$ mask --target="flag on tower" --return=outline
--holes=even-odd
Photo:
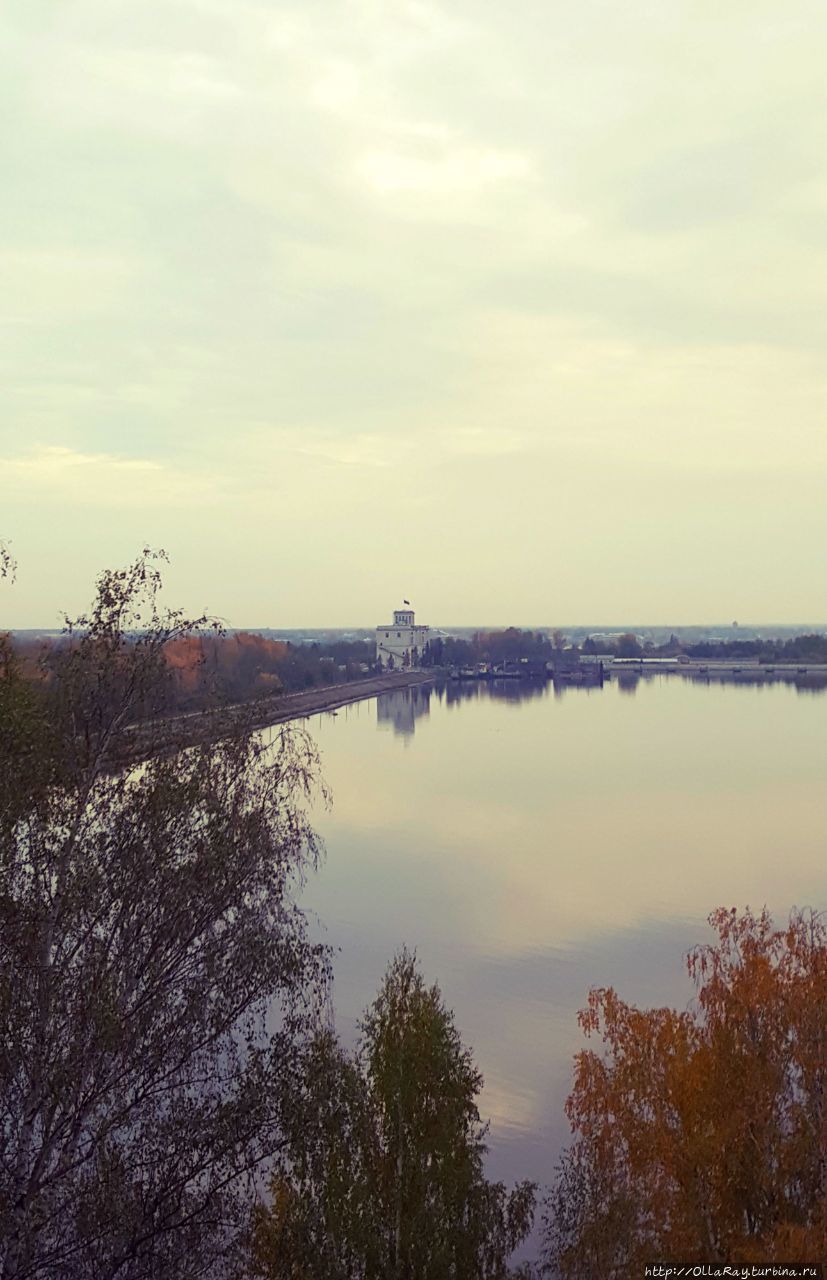
[[[406,599],[404,599],[403,602],[403,604],[410,606],[410,601]]]

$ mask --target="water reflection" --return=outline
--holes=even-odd
[[[702,686],[736,686],[753,689],[762,689],[780,685],[793,689],[797,692],[817,694],[827,692],[827,672],[768,671],[764,669],[720,672],[674,670],[667,673],[631,667],[613,669],[603,680],[589,679],[587,671],[546,680],[533,678],[515,679],[473,679],[451,680],[438,689],[438,696],[445,696],[448,704],[487,698],[518,702],[544,697],[552,690],[556,699],[568,694],[592,694],[614,686],[623,694],[634,694],[641,683],[651,683],[664,680],[683,681]]]
[[[800,693],[824,693],[827,689],[827,672],[769,672],[759,669],[729,672],[679,671],[670,672],[667,677],[662,673],[636,669],[614,670],[611,674],[611,680],[624,693],[635,693],[641,681],[650,682],[664,679],[686,681],[695,685],[712,686],[736,686],[754,689],[762,689],[780,685],[794,689]]]
[[[695,673],[687,673],[681,677],[700,685],[724,684],[758,689],[780,684],[793,688],[798,692],[818,693],[827,690],[827,674],[819,673],[764,673],[759,670],[723,674]]]
[[[529,679],[492,678],[483,680],[452,680],[443,686],[445,698],[448,706],[477,699],[488,699],[516,703],[544,697],[548,695],[549,683],[541,679]]]
[[[613,984],[632,1002],[686,1004],[692,994],[683,959],[690,944],[707,939],[706,916],[717,905],[768,906],[780,917],[794,905],[827,907],[824,867],[827,814],[823,799],[827,730],[824,701],[800,693],[824,691],[825,682],[712,680],[622,672],[598,688],[568,687],[554,698],[549,684],[520,681],[451,681],[443,689],[411,688],[362,704],[357,714],[313,722],[335,805],[316,819],[329,851],[326,864],[307,886],[306,902],[317,914],[333,947],[337,1019],[344,1038],[355,1037],[357,1016],[373,996],[389,958],[403,942],[417,949],[427,977],[438,979],[486,1079],[481,1110],[491,1118],[491,1175],[548,1179],[568,1130],[562,1105],[570,1085],[572,1055],[582,1044],[575,1017],[591,986]]]
[[[827,689],[827,678],[820,676],[813,675],[800,677],[795,680],[795,687],[798,693],[807,694],[816,694],[825,692]]]
[[[416,720],[429,714],[431,697],[433,693],[433,686],[423,685],[393,690],[379,695],[376,700],[377,725],[381,728],[391,727],[395,735],[411,737],[415,731]]]

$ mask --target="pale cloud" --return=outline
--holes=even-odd
[[[448,148],[436,157],[427,158],[388,151],[369,152],[358,162],[357,172],[369,186],[382,193],[411,192],[441,195],[469,190],[476,191],[495,183],[529,177],[533,168],[527,156],[514,152],[480,151],[469,148]]]
[[[559,570],[557,617],[623,616],[657,617],[683,598],[682,617],[718,616],[734,575],[748,594],[738,614],[793,619],[827,614],[811,558],[824,539],[826,294],[823,9],[812,0],[733,0],[728,6],[647,0],[619,9],[594,0],[562,8],[530,0],[518,11],[477,0],[80,0],[67,7],[13,0],[4,7],[0,121],[5,190],[0,212],[2,534],[40,547],[38,501],[72,513],[65,543],[50,550],[78,579],[108,548],[89,512],[122,509],[111,556],[128,554],[130,538],[163,540],[201,599],[242,622],[371,621],[401,562],[411,564],[432,618],[538,619],[536,577],[516,575],[517,548],[558,546],[582,525],[626,547],[622,568],[607,581],[604,556],[579,537]],[[457,536],[475,549],[462,580],[444,580],[445,551]],[[715,534],[722,559],[706,577],[689,569],[698,542],[713,556]],[[279,599],[262,601],[253,580],[275,581],[278,562]],[[643,546],[652,573],[625,572]],[[662,554],[651,531],[661,520]]]
[[[526,432],[510,430],[493,425],[488,428],[480,426],[461,426],[434,434],[434,449],[444,456],[469,457],[496,457],[509,454],[519,454],[536,447],[536,441]]]
[[[265,427],[258,430],[248,446],[248,456],[258,468],[269,459],[276,466],[288,455],[317,460],[345,468],[385,469],[400,461],[410,450],[403,439],[376,433],[361,432],[338,436],[331,431],[308,429],[284,429],[277,427]]]
[[[83,508],[150,508],[170,503],[199,504],[214,498],[216,487],[214,480],[180,472],[149,459],[80,452],[57,446],[44,446],[15,457],[0,457],[0,492],[21,502],[77,504]]]
[[[74,317],[95,312],[105,312],[117,302],[139,274],[139,264],[124,254],[78,249],[70,245],[44,247],[23,244],[14,248],[0,248],[0,323],[21,323],[57,319],[67,323]]]
[[[318,77],[312,84],[310,91],[310,102],[324,111],[340,112],[353,106],[358,100],[360,81],[359,72],[353,65],[341,60],[330,60],[323,67]]]

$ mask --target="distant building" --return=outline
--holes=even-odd
[[[404,669],[418,666],[424,649],[430,637],[430,628],[425,625],[416,625],[414,611],[407,605],[402,609],[394,611],[394,623],[381,625],[376,628],[376,660],[383,668],[396,669]]]

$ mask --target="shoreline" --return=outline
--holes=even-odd
[[[226,707],[197,710],[170,717],[139,722],[128,727],[122,749],[113,763],[119,765],[184,749],[204,742],[217,740],[238,730],[262,729],[294,720],[305,719],[395,690],[434,683],[437,674],[416,670],[390,673],[335,685],[323,686]]]

